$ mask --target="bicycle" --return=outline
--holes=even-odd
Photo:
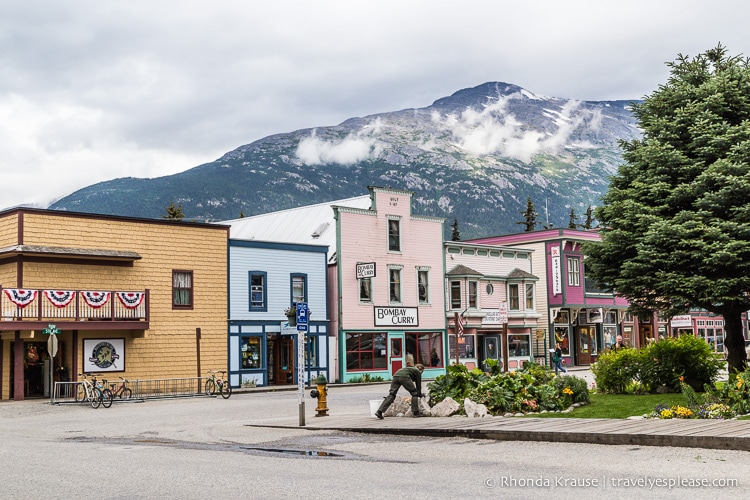
[[[132,390],[127,386],[128,380],[122,377],[119,377],[121,380],[120,386],[115,389],[116,383],[110,383],[110,388],[114,398],[115,397],[121,399],[132,399]]]
[[[112,393],[109,389],[105,388],[102,382],[97,381],[96,375],[92,375],[90,381],[85,374],[79,374],[82,379],[78,385],[75,396],[75,402],[90,402],[93,408],[97,408],[101,405],[108,409],[112,405],[114,397]]]
[[[208,372],[211,376],[206,380],[205,387],[205,394],[209,396],[217,395],[217,390],[224,399],[228,399],[232,393],[232,389],[228,381],[221,377],[217,377],[215,373],[226,374],[226,371],[209,370]]]

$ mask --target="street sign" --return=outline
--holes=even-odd
[[[56,335],[50,335],[47,342],[48,346],[48,350],[49,354],[51,357],[55,357],[57,353],[58,349],[58,340]]]
[[[296,315],[297,331],[307,331],[308,322],[309,314],[308,304],[305,302],[298,302],[296,305]]]
[[[308,328],[309,311],[307,302],[296,302],[296,318],[298,334],[297,347],[297,368],[298,390],[299,423],[300,427],[305,425],[304,380],[304,371],[306,339],[305,335]]]
[[[504,324],[508,323],[508,307],[506,302],[501,302],[499,306],[498,316],[498,320],[500,324]]]

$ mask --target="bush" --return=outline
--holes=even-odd
[[[606,393],[621,394],[627,393],[628,389],[637,386],[633,383],[640,380],[639,373],[641,364],[642,354],[641,350],[627,348],[600,354],[595,363],[591,365],[591,370],[594,375],[596,385],[599,391]]]
[[[746,414],[750,413],[750,368],[742,372],[738,373],[736,377],[725,384],[723,388],[718,393],[718,397],[721,401],[726,403],[734,411],[739,414]]]
[[[679,391],[681,379],[696,391],[702,391],[705,384],[712,384],[717,379],[723,363],[717,354],[713,353],[709,345],[703,340],[692,335],[683,335],[678,338],[667,338],[653,343],[644,349],[640,364],[639,378],[648,392],[654,392],[663,387],[675,392]]]

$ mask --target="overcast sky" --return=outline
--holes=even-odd
[[[352,117],[425,106],[456,91],[492,81],[511,82],[537,94],[581,100],[638,99],[654,91],[669,76],[666,64],[680,53],[692,56],[723,43],[732,55],[750,55],[749,2],[745,0],[564,0],[488,1],[397,0],[203,1],[0,0],[0,208],[23,204],[43,205],[96,182],[127,176],[154,177],[176,173],[213,160],[231,150],[267,136],[310,127],[334,125]]]

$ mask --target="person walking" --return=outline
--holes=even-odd
[[[562,365],[562,352],[560,343],[559,342],[555,344],[555,349],[552,355],[552,360],[554,364],[555,374],[557,375],[560,370],[564,373],[567,373],[567,371]]]
[[[412,366],[407,358],[407,366],[400,369],[394,374],[388,395],[378,409],[374,415],[379,419],[384,419],[384,413],[395,400],[398,390],[403,386],[411,395],[411,408],[413,417],[422,417],[419,406],[419,400],[422,396],[421,385],[421,376],[425,366],[419,364]]]

